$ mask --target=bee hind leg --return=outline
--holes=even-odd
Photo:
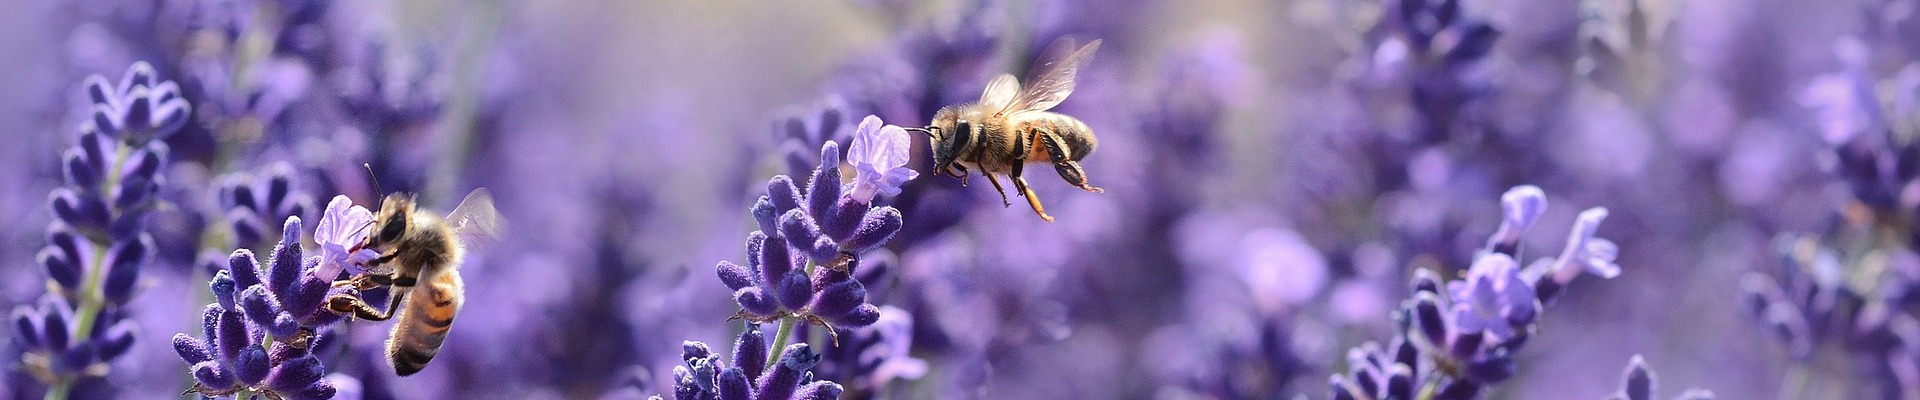
[[[384,321],[389,319],[395,314],[407,291],[397,290],[390,295],[389,304],[385,310],[377,309],[369,305],[361,298],[346,294],[338,294],[330,296],[327,300],[326,307],[329,311],[343,315],[350,314],[357,318],[372,321]]]
[[[1003,203],[1003,207],[1010,207],[1011,203],[1005,190],[1001,183],[991,173],[983,173],[983,174],[995,188],[1002,198]]]
[[[1085,174],[1078,162],[1070,159],[1064,140],[1057,134],[1049,132],[1043,134],[1042,143],[1046,146],[1049,157],[1059,175],[1069,183],[1089,192],[1098,193],[1105,192],[1102,188],[1091,186],[1088,182]]]
[[[1037,196],[1029,187],[1029,186],[1022,176],[1023,165],[1016,163],[1010,175],[1013,181],[1017,191],[1024,195],[1032,209],[1046,222],[1053,222],[1054,218],[1047,214]]]

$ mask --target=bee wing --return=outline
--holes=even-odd
[[[1076,40],[1066,37],[1054,41],[1040,58],[1042,63],[1032,68],[1025,87],[1004,113],[1008,114],[1029,111],[1044,111],[1052,108],[1066,99],[1074,90],[1078,70],[1089,60],[1101,44],[1101,40],[1095,40],[1082,46],[1076,46]]]
[[[980,103],[987,110],[995,110],[1003,114],[1009,111],[1008,107],[1012,105],[1020,91],[1020,85],[1012,74],[1003,73],[995,77],[990,81],[982,95]]]
[[[469,250],[476,245],[489,243],[498,238],[505,225],[504,221],[496,211],[489,191],[484,188],[475,188],[465,198],[447,217],[445,221]]]

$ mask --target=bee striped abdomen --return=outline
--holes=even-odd
[[[1079,161],[1094,150],[1096,142],[1090,128],[1084,122],[1067,115],[1051,112],[1036,112],[1021,122],[1021,129],[1029,142],[1025,162],[1045,162],[1051,160],[1051,156],[1044,142],[1049,134],[1059,137],[1065,144],[1065,159]]]
[[[462,290],[463,283],[457,271],[450,269],[438,273],[431,282],[425,282],[412,290],[407,306],[403,308],[388,343],[388,353],[396,373],[401,376],[408,376],[419,371],[432,360],[444,342],[453,320],[463,303]]]

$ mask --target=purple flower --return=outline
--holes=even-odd
[[[1452,303],[1453,327],[1462,332],[1472,333],[1484,331],[1495,339],[1513,338],[1515,334],[1514,327],[1527,325],[1533,321],[1538,309],[1534,289],[1522,278],[1517,263],[1507,255],[1495,253],[1478,259],[1469,269],[1464,280],[1448,282],[1447,286]]]
[[[918,176],[918,172],[906,167],[911,146],[911,138],[902,128],[892,125],[883,125],[877,116],[870,115],[861,121],[854,134],[853,141],[848,150],[847,158],[855,169],[855,180],[852,184],[851,196],[854,200],[860,202],[871,202],[876,193],[890,196],[897,195],[904,183]]]
[[[1502,253],[1512,256],[1517,255],[1517,244],[1520,237],[1538,218],[1545,210],[1548,204],[1544,193],[1539,187],[1531,185],[1521,185],[1508,190],[1501,198],[1501,203],[1504,217],[1500,226],[1494,235],[1488,241],[1487,250]]]
[[[218,201],[233,235],[234,247],[256,248],[281,235],[271,223],[295,216],[305,217],[307,212],[313,208],[311,196],[296,188],[293,167],[285,163],[278,163],[268,168],[266,174],[257,176],[245,173],[229,173],[218,178]]]
[[[816,380],[810,371],[820,360],[820,356],[812,352],[808,344],[798,343],[784,347],[779,362],[769,366],[761,359],[769,350],[764,336],[755,324],[750,323],[735,344],[731,358],[723,360],[723,355],[712,351],[705,343],[697,341],[683,341],[683,364],[674,366],[672,372],[674,380],[674,397],[681,400],[702,399],[727,400],[775,400],[836,399],[844,388],[832,381]]]
[[[1654,400],[1656,395],[1657,381],[1655,374],[1641,355],[1634,355],[1624,371],[1620,390],[1607,398],[1611,400]],[[1689,389],[1673,399],[1680,400],[1710,400],[1714,398],[1713,392],[1700,389]]]
[[[210,397],[262,395],[290,399],[323,399],[333,397],[337,390],[326,376],[326,369],[312,349],[330,333],[326,328],[343,317],[324,308],[324,301],[329,295],[354,292],[352,288],[333,288],[331,279],[318,278],[314,273],[322,262],[322,256],[304,257],[300,248],[301,224],[298,217],[289,217],[284,225],[284,233],[265,269],[248,249],[239,249],[232,254],[226,269],[219,271],[209,284],[217,301],[206,306],[202,325],[204,336],[197,339],[184,333],[176,334],[173,339],[176,352],[188,364],[196,385],[188,390]]]
[[[370,231],[369,227],[373,219],[371,212],[362,206],[352,204],[352,200],[342,194],[331,199],[314,231],[314,239],[321,250],[319,267],[314,273],[316,277],[331,279],[336,277],[349,266],[360,265],[378,257],[378,252],[371,249],[351,250],[363,242]]]

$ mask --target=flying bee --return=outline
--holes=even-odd
[[[1011,203],[995,174],[1006,174],[1036,213],[1045,221],[1054,221],[1022,176],[1024,164],[1031,162],[1050,162],[1059,175],[1069,183],[1089,192],[1104,192],[1101,188],[1089,185],[1079,162],[1095,149],[1097,141],[1091,129],[1079,119],[1063,114],[1047,111],[1065,100],[1074,89],[1077,72],[1099,47],[1100,39],[1077,47],[1072,39],[1062,38],[1054,42],[1031,71],[1024,87],[1010,74],[1001,74],[991,80],[978,102],[945,107],[937,111],[928,127],[908,129],[927,133],[931,140],[934,173],[961,178],[964,186],[969,170],[978,170],[1000,193],[1004,206],[1010,207]]]
[[[339,293],[327,299],[329,311],[380,322],[398,315],[385,348],[397,375],[406,376],[419,372],[436,355],[464,301],[463,281],[458,272],[466,251],[475,245],[496,238],[503,225],[487,190],[483,188],[471,191],[460,204],[444,218],[419,209],[413,195],[398,193],[388,195],[370,225],[374,232],[353,250],[374,249],[380,256],[366,263],[367,271],[335,284],[351,285],[363,290],[386,286],[391,288],[389,305],[381,309],[368,305],[360,297]]]

